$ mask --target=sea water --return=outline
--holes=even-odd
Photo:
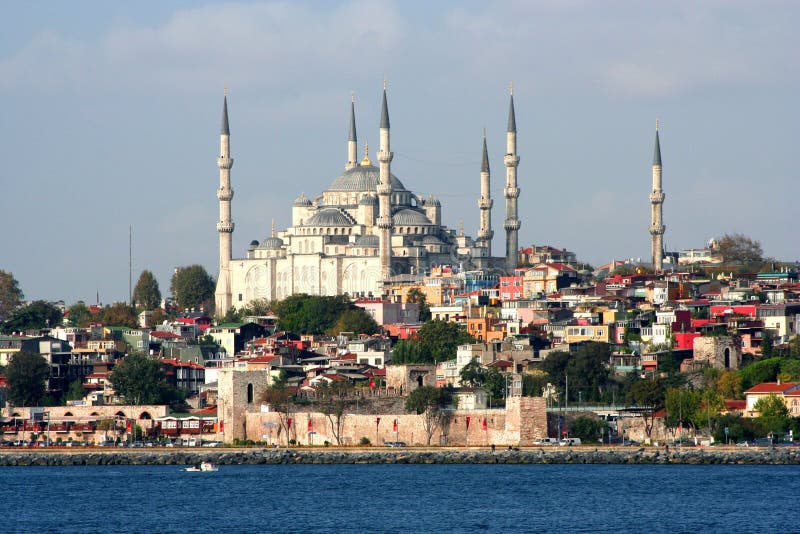
[[[796,532],[800,527],[795,480],[800,471],[797,466],[665,465],[261,465],[221,466],[216,473],[187,473],[177,466],[0,467],[0,531],[8,532],[342,532]]]

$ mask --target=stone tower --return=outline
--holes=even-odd
[[[356,124],[354,106],[355,98],[353,93],[351,96],[351,109],[348,142],[348,160],[344,170],[350,170],[354,168],[358,165],[357,154],[357,143]]]
[[[381,276],[381,280],[386,280],[390,277],[392,256],[391,241],[392,216],[391,207],[391,196],[392,188],[390,176],[391,169],[390,165],[393,158],[393,154],[390,149],[390,127],[386,91],[386,84],[384,80],[380,126],[380,142],[378,154],[379,165],[379,183],[377,187],[377,192],[379,200],[379,216],[377,222],[379,230],[379,249]]]
[[[224,95],[221,130],[220,135],[220,155],[217,162],[220,172],[220,186],[217,192],[220,212],[217,227],[219,238],[219,271],[215,296],[216,315],[220,316],[225,314],[232,307],[232,300],[229,263],[232,257],[232,234],[234,230],[234,224],[231,217],[231,201],[233,197],[230,180],[230,170],[233,164],[233,160],[230,156],[230,136],[227,105],[227,89]]]
[[[504,224],[506,235],[506,269],[509,274],[516,268],[518,261],[518,234],[521,223],[518,217],[518,209],[517,200],[521,191],[517,186],[517,167],[520,159],[517,154],[516,143],[516,125],[512,85],[510,92],[510,102],[507,132],[507,147],[504,162],[506,166],[506,185],[504,191],[506,202],[506,218]]]
[[[491,250],[492,240],[494,233],[491,228],[491,211],[493,204],[491,197],[490,186],[490,172],[486,137],[486,133],[484,129],[483,139],[482,156],[482,160],[480,176],[480,197],[478,203],[480,214],[480,228],[478,234],[478,245],[486,250],[486,255],[491,257]]]
[[[662,217],[662,207],[665,196],[662,190],[662,168],[658,124],[656,120],[656,128],[654,154],[652,168],[652,190],[649,196],[651,207],[651,223],[649,229],[651,236],[651,255],[654,271],[660,271],[663,267],[663,236],[665,229]]]

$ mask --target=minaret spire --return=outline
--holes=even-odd
[[[349,170],[354,168],[358,165],[357,158],[357,140],[356,125],[354,105],[355,101],[355,96],[354,92],[351,92],[351,108],[348,141],[348,161],[345,166],[345,170]]]
[[[518,217],[518,198],[521,190],[517,187],[517,169],[520,158],[517,154],[516,145],[517,132],[513,94],[513,84],[509,88],[510,94],[508,124],[506,136],[507,146],[504,162],[506,166],[506,185],[504,189],[504,196],[506,200],[506,218],[504,222],[504,228],[506,232],[506,269],[510,274],[516,268],[518,261],[518,234],[521,223]]]
[[[651,236],[651,254],[654,271],[660,271],[663,267],[663,236],[665,229],[663,222],[663,203],[665,196],[662,189],[662,168],[658,121],[657,119],[654,147],[654,155],[652,167],[652,190],[649,196],[651,207],[651,223],[649,229]]]
[[[224,89],[222,121],[220,136],[220,155],[217,162],[220,173],[220,184],[217,194],[219,202],[219,220],[217,224],[217,228],[219,239],[219,271],[215,295],[216,314],[220,316],[225,314],[232,306],[231,284],[229,267],[232,256],[232,235],[235,226],[231,216],[231,202],[233,195],[230,179],[230,170],[233,164],[233,160],[230,156],[230,133],[228,117],[227,96],[227,88]]]
[[[491,243],[493,236],[493,232],[491,228],[491,211],[493,204],[490,191],[490,172],[485,127],[483,132],[482,159],[480,177],[480,195],[478,203],[480,214],[480,226],[478,234],[478,246],[486,249],[486,256],[491,256]]]
[[[384,80],[380,126],[380,143],[377,156],[379,163],[379,183],[377,187],[377,192],[379,200],[379,216],[377,222],[379,230],[379,246],[381,277],[382,281],[388,280],[391,274],[391,263],[392,259],[391,240],[392,217],[391,206],[391,194],[392,190],[390,165],[393,157],[390,147],[390,128],[387,99],[386,84]],[[378,292],[382,295],[382,286]]]

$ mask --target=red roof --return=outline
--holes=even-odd
[[[783,383],[765,382],[756,385],[753,387],[745,391],[744,393],[783,393],[788,390],[800,386],[800,383]]]
[[[726,408],[730,410],[744,410],[746,407],[746,400],[738,400],[726,399],[725,402]]]
[[[169,339],[178,339],[182,336],[180,336],[171,332],[159,331],[152,331],[149,336],[154,338]]]
[[[273,355],[269,356],[265,355],[249,359],[248,362],[257,363],[268,363],[272,361],[277,357]]]

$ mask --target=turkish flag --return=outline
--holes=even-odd
[[[292,423],[292,419],[291,417],[287,419],[287,430],[290,429],[291,429]]]
[[[382,418],[378,417],[376,419],[376,426],[379,425],[381,419]]]
[[[484,418],[482,423],[482,427],[483,431],[487,431],[488,429],[487,422],[486,418]]]
[[[224,432],[224,421],[219,421],[219,432]]]
[[[126,423],[126,428],[127,432],[131,432],[132,427],[132,423],[131,420],[127,420]]]
[[[369,384],[371,389],[375,389],[376,385],[375,381],[371,379]]]
[[[313,424],[311,419],[309,419],[308,422],[307,428],[308,432],[312,432],[313,430]]]
[[[398,422],[396,418],[393,423],[393,432],[397,433],[398,431]]]
[[[471,417],[470,416],[466,416],[466,428],[468,432],[468,430],[470,425],[471,419]]]

